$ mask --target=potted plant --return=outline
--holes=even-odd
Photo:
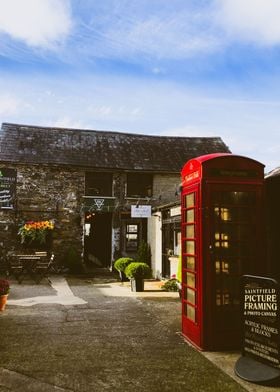
[[[4,279],[0,279],[0,311],[3,311],[5,308],[8,296],[10,290],[10,286],[8,281]]]
[[[52,220],[46,220],[44,221],[28,221],[22,225],[19,229],[18,234],[20,235],[22,244],[30,245],[35,244],[33,245],[38,245],[40,246],[46,244],[48,235],[54,228],[54,224]]]
[[[85,272],[83,263],[81,257],[78,250],[74,246],[70,246],[67,250],[64,255],[63,262],[64,267],[68,269],[70,274],[82,274]]]
[[[127,266],[125,270],[125,274],[131,281],[131,290],[134,291],[144,291],[144,280],[145,278],[149,278],[151,275],[151,269],[147,263],[139,262],[132,262]]]
[[[122,282],[130,280],[126,277],[126,276],[124,271],[128,265],[134,261],[132,258],[127,257],[123,257],[118,259],[117,259],[114,264],[114,268],[119,272],[120,278]]]
[[[143,240],[140,243],[137,253],[137,254],[136,258],[138,262],[142,262],[147,263],[150,267],[151,263],[151,249],[149,244]]]
[[[161,287],[162,290],[167,291],[172,291],[177,292],[179,291],[178,286],[178,279],[177,281],[176,277],[172,277],[172,278],[167,280]]]

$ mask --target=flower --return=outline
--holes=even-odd
[[[42,244],[46,242],[46,236],[48,232],[54,229],[54,225],[53,221],[49,220],[45,220],[47,221],[29,221],[19,228],[18,234],[21,236],[21,243],[26,242],[37,241]]]
[[[10,290],[10,286],[8,281],[3,279],[0,279],[0,296],[5,295],[7,295],[8,294]]]

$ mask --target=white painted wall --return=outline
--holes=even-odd
[[[155,212],[148,220],[148,243],[150,244],[152,257],[151,264],[154,277],[158,279],[162,277],[162,217],[160,212]]]

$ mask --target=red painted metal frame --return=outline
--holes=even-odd
[[[209,192],[215,189],[246,191],[249,189],[256,192],[259,212],[258,223],[258,236],[262,236],[263,218],[263,205],[264,165],[252,159],[231,154],[211,154],[192,159],[186,163],[182,170],[182,242],[182,332],[185,337],[201,350],[213,350],[227,348],[227,344],[231,337],[225,335],[226,342],[218,337],[214,337],[214,323],[213,318],[214,296],[216,291],[213,273],[213,268],[210,264],[211,258],[209,254],[211,223],[205,213],[210,199]],[[185,276],[188,270],[186,266],[186,242],[185,195],[196,192],[195,223],[196,293],[196,318],[195,323],[184,314],[184,308],[188,302],[185,292],[188,288]],[[260,263],[263,263],[263,254],[260,250],[259,258],[256,262],[256,271],[260,271]],[[213,332],[213,339],[210,337]]]

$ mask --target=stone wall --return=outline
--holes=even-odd
[[[83,205],[85,168],[68,167],[60,165],[33,165],[27,164],[9,165],[1,164],[1,168],[5,167],[17,170],[16,197],[14,209],[0,209],[0,246],[7,251],[20,250],[22,246],[18,234],[19,227],[26,221],[53,220],[56,227],[52,233],[52,248],[58,261],[62,261],[70,248],[74,248],[81,256],[83,252],[83,234],[84,214]],[[126,172],[116,171],[113,175],[113,195],[115,199],[115,209],[112,215],[112,255],[114,259],[120,254],[123,234],[121,215],[127,214],[128,219],[131,205],[136,204],[137,200],[125,197]],[[180,181],[179,175],[155,174],[153,184],[153,195],[151,199],[143,199],[138,202],[155,206],[173,201],[178,197],[175,193]],[[161,241],[161,238],[153,238],[153,241]],[[148,220],[143,219],[143,228]]]
[[[159,200],[156,204],[159,205],[172,202],[180,199],[179,187],[181,182],[180,174],[155,174],[153,181],[153,195],[155,199]],[[159,199],[160,196],[160,200]]]
[[[81,170],[77,170],[69,168],[32,165],[16,165],[18,166],[6,165],[10,168],[15,168],[17,171],[17,184],[15,208],[12,210],[0,210],[0,227],[2,228],[0,236],[0,244],[7,250],[15,250],[21,247],[19,235],[17,235],[18,229],[22,223],[31,220],[54,220],[55,228],[52,234],[52,248],[55,253],[58,260],[62,260],[70,247],[74,247],[82,255],[82,228],[81,213],[82,197],[84,193],[84,172]]]

